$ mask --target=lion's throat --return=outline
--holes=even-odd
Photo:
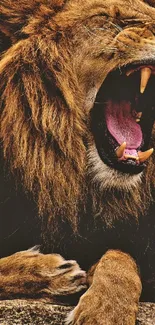
[[[108,130],[118,143],[120,145],[124,142],[126,142],[126,149],[128,154],[137,156],[137,150],[141,145],[143,140],[142,131],[140,126],[136,121],[133,115],[132,116],[132,111],[130,102],[124,100],[119,102],[108,101],[106,104],[105,117]]]

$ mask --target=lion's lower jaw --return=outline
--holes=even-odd
[[[107,166],[101,159],[97,151],[95,144],[91,144],[89,147],[88,154],[88,167],[89,165],[88,172],[89,174],[92,182],[98,184],[101,190],[108,190],[113,188],[113,189],[129,191],[134,189],[138,187],[142,181],[142,176],[143,172],[142,172],[138,174],[132,175],[121,172]]]

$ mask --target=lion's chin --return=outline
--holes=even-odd
[[[129,174],[132,175],[140,174],[146,166],[146,162],[153,152],[153,148],[149,148],[150,139],[155,117],[155,97],[154,93],[155,75],[155,66],[151,64],[142,64],[134,64],[123,67],[109,73],[99,90],[93,107],[91,111],[91,129],[98,154],[92,154],[97,156],[97,164],[100,164],[100,168],[107,179],[107,171],[110,170],[113,175],[121,175],[121,177],[117,176],[118,180],[120,178],[119,182],[117,181],[117,188],[120,182],[122,188],[127,173],[129,181]],[[140,176],[135,177],[136,183],[140,178]]]
[[[137,188],[142,182],[142,176],[143,172],[136,174],[124,173],[108,166],[108,165],[104,163],[100,157],[96,148],[95,143],[89,146],[88,153],[88,173],[92,182],[99,186],[100,190],[110,190],[114,189],[121,190],[128,192],[129,192],[135,188]]]

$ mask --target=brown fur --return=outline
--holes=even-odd
[[[139,28],[129,30],[129,37],[122,31],[117,36],[118,30],[112,22],[119,11],[123,21],[124,17],[132,16],[137,12],[137,21],[142,19],[151,27],[152,13],[150,6],[143,5],[142,1],[137,1],[130,11],[127,2],[114,1],[114,5],[110,6],[108,1],[98,1],[98,6],[95,2],[87,1],[81,7],[77,1],[70,1],[63,7],[63,1],[29,1],[31,2],[21,1],[11,5],[11,2],[1,1],[0,10],[2,14],[2,33],[9,37],[12,45],[3,55],[0,64],[2,99],[1,129],[0,136],[3,143],[4,156],[9,162],[12,171],[19,174],[26,189],[32,192],[38,204],[39,214],[48,216],[48,223],[59,215],[69,219],[75,231],[77,231],[78,221],[78,207],[80,203],[84,204],[87,193],[87,183],[85,179],[87,165],[85,141],[89,133],[89,113],[92,103],[87,106],[85,101],[93,80],[97,89],[110,70],[115,67],[132,61],[137,45],[137,60],[139,56],[139,39],[151,35],[151,29]],[[125,215],[138,217],[140,211],[144,213],[152,197],[151,192],[154,185],[154,157],[150,162],[141,187],[131,189],[125,193],[121,191],[117,194],[111,190],[109,200],[106,199],[107,220],[114,215],[118,218],[126,216]],[[96,15],[103,11],[111,17],[110,23],[105,23],[105,32],[99,29],[105,18]],[[93,188],[93,200],[95,204],[95,214],[97,214],[107,192],[102,197],[99,203]],[[132,53],[132,42],[137,44]],[[116,206],[111,205],[114,196]],[[122,198],[126,200],[126,205],[122,204]],[[95,16],[90,21],[89,16]],[[81,46],[84,40],[86,46]],[[128,46],[130,47],[130,57],[129,55]],[[95,28],[95,32],[91,31]]]
[[[96,268],[93,279],[92,285],[80,299],[78,306],[74,309],[68,317],[68,321],[67,324],[85,324],[90,325],[94,324],[111,325],[134,325],[136,320],[136,316],[138,308],[138,302],[141,291],[141,283],[138,274],[135,262],[131,258],[130,256],[118,251],[108,251],[101,259]]]
[[[76,206],[80,196],[82,187],[84,174],[85,148],[83,142],[85,128],[84,121],[85,117],[83,111],[81,111],[73,97],[74,90],[79,101],[80,91],[78,93],[78,86],[74,71],[70,61],[70,54],[67,48],[59,49],[55,42],[54,38],[57,37],[55,32],[45,35],[46,31],[41,28],[37,39],[30,26],[40,23],[41,20],[47,21],[46,6],[43,11],[42,5],[40,5],[40,12],[28,25],[24,30],[29,28],[32,35],[28,39],[19,41],[8,50],[1,62],[0,71],[5,87],[3,92],[4,108],[1,117],[1,137],[3,140],[4,156],[10,160],[12,171],[19,170],[26,188],[33,192],[38,202],[40,214],[47,213],[53,216],[55,211],[64,211],[64,215],[75,215],[75,220],[69,220],[76,225]],[[51,17],[50,29],[52,29],[52,16]],[[13,19],[11,26],[16,24]],[[49,14],[53,15],[53,11],[51,10]],[[65,99],[62,93],[66,93]]]
[[[1,91],[0,138],[2,143],[4,159],[17,180],[22,183],[25,190],[33,193],[38,206],[38,210],[45,223],[46,232],[51,234],[51,223],[54,231],[59,218],[68,219],[74,232],[78,232],[78,227],[80,219],[79,211],[85,211],[89,199],[89,209],[95,217],[103,218],[108,226],[112,225],[114,220],[126,219],[133,217],[138,221],[140,215],[144,216],[154,199],[153,195],[155,180],[154,164],[155,154],[150,158],[140,183],[123,189],[117,189],[118,180],[116,176],[116,186],[108,189],[95,181],[87,155],[94,143],[90,130],[90,111],[93,106],[96,94],[107,75],[111,70],[155,54],[154,22],[155,16],[154,2],[138,0],[75,0],[63,1],[59,0],[25,1],[2,0],[0,4],[0,38],[7,40],[7,49],[2,47],[2,51],[0,63],[0,87]],[[117,251],[108,253],[102,258],[95,271],[92,285],[75,311],[78,324],[84,322],[78,319],[85,317],[87,324],[91,324],[94,316],[94,323],[99,316],[98,324],[105,324],[105,319],[109,319],[106,324],[134,324],[141,287],[137,269],[132,259],[127,255]],[[2,273],[2,298],[11,297],[18,297],[23,294],[29,297],[48,297],[55,293],[46,271],[52,262],[52,272],[59,266],[59,258],[41,255],[22,252],[9,258],[1,260],[0,269]],[[64,285],[70,288],[70,272],[66,280],[64,272],[61,281],[56,276],[56,289],[58,293]],[[23,263],[27,280],[23,279],[22,285],[33,282],[32,291],[24,287],[19,288],[17,281],[22,272]],[[153,129],[151,141],[153,147],[155,142],[155,129]],[[93,296],[93,301],[90,314],[90,304]],[[34,270],[34,264],[37,268],[37,276]],[[40,278],[41,269],[45,275]],[[73,292],[80,285],[76,283]],[[115,314],[112,320],[113,310],[115,306]],[[9,274],[13,269],[13,278]],[[50,273],[51,279],[55,273]],[[51,292],[44,290],[50,288]],[[36,282],[38,287],[36,291]]]
[[[59,301],[60,303],[62,296],[74,294],[80,290],[86,287],[86,276],[85,272],[81,270],[78,264],[74,260],[67,261],[58,254],[51,254],[45,255],[41,254],[38,250],[32,249],[30,250],[16,253],[6,258],[0,259],[0,271],[1,275],[0,284],[0,299],[15,299],[24,297],[28,299],[39,299],[52,302],[53,303]]]

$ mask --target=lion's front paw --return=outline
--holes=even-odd
[[[104,295],[104,290],[99,291],[99,287],[96,292],[93,290],[89,290],[81,297],[79,302],[77,306],[69,313],[66,319],[66,325],[94,325],[92,324],[101,325],[135,325],[135,314],[136,310],[128,310],[128,308],[120,305],[119,299],[113,302],[113,296]]]
[[[101,313],[100,307],[102,303],[99,296],[98,298],[96,294],[91,294],[88,289],[88,291],[80,298],[80,300],[78,304],[68,315],[66,319],[66,325],[82,325],[103,324],[105,325],[104,320],[104,312]],[[108,325],[112,325],[110,324],[108,323]]]
[[[1,290],[0,293],[0,299],[9,299],[25,297],[39,299],[43,299],[53,301],[59,301],[59,296],[61,301],[62,297],[73,294],[79,292],[86,287],[86,276],[85,272],[81,270],[79,266],[75,261],[71,260],[66,260],[61,256],[57,254],[49,254],[45,255],[40,253],[37,249],[32,249],[25,251],[16,253],[8,257],[0,259],[0,274],[1,272],[0,285]]]
[[[90,287],[80,299],[78,304],[68,316],[66,323],[68,325],[90,325],[94,324],[103,325],[135,325],[139,299],[141,292],[141,283],[136,264],[132,258],[129,255],[119,251],[114,251],[110,250],[100,260],[94,271],[94,268],[92,271],[93,276],[90,282],[92,282]]]

